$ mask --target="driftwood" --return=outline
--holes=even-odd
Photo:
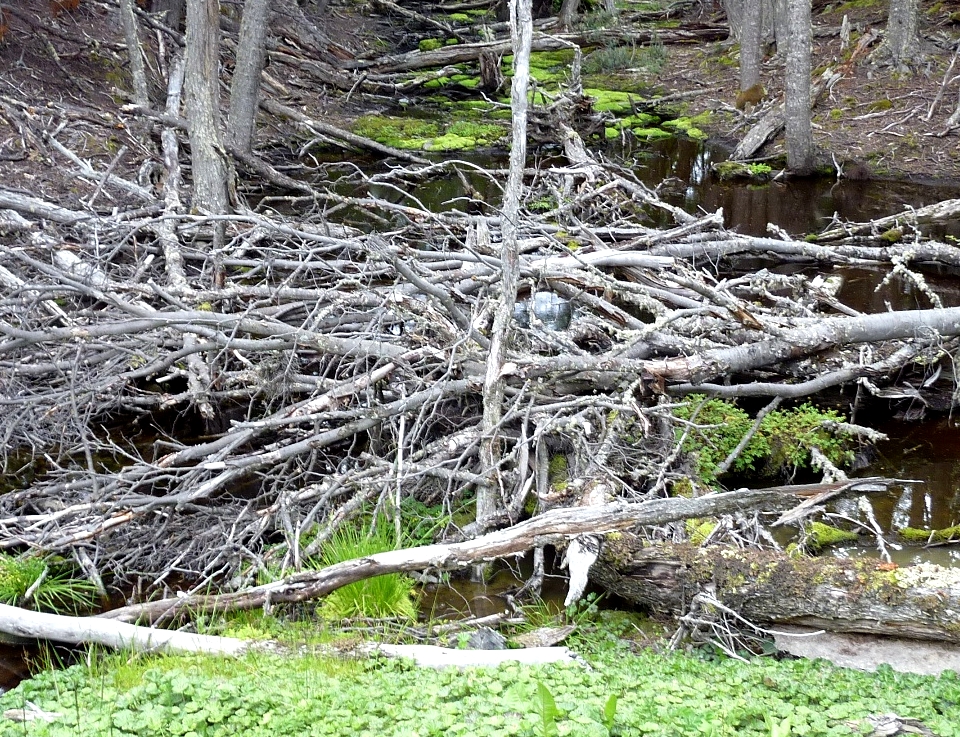
[[[754,625],[796,624],[834,632],[859,633],[960,643],[955,614],[960,606],[960,579],[955,570],[927,564],[891,570],[891,565],[868,559],[791,557],[777,551],[741,550],[718,546],[700,548],[662,544],[644,545],[628,534],[618,541],[608,544],[603,555],[592,569],[592,580],[629,602],[661,612],[684,614],[695,597],[703,591]],[[699,612],[707,618],[711,612],[707,604]]]
[[[19,638],[50,641],[75,645],[96,645],[135,652],[181,652],[228,656],[239,656],[252,651],[284,652],[289,649],[273,641],[256,641],[154,628],[94,617],[74,617],[31,611],[0,603],[0,633]],[[337,657],[378,655],[412,659],[418,666],[435,668],[494,667],[509,663],[533,665],[559,662],[582,663],[576,654],[566,647],[534,647],[504,650],[463,650],[431,645],[401,645],[385,643],[363,644],[351,651],[340,648],[328,653]]]
[[[231,638],[152,628],[91,617],[72,617],[22,609],[0,603],[0,632],[16,637],[52,641],[71,644],[96,644],[116,649],[127,649],[135,651],[156,651],[201,652],[210,654],[239,655],[251,649],[251,643]]]

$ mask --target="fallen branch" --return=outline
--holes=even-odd
[[[205,612],[258,608],[268,603],[297,602],[323,596],[352,582],[390,573],[426,570],[457,570],[478,562],[522,554],[532,548],[581,534],[600,534],[628,529],[637,525],[657,525],[686,518],[709,516],[750,509],[785,510],[797,501],[788,491],[742,490],[691,499],[680,498],[658,499],[633,504],[613,503],[604,505],[550,510],[528,521],[460,543],[431,545],[382,553],[333,565],[321,570],[296,574],[279,581],[237,592],[214,595],[191,595],[127,606],[104,613],[101,617],[123,621],[156,621],[178,617],[184,610],[194,614]]]

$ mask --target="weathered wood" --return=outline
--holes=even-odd
[[[618,541],[607,542],[603,554],[590,573],[593,581],[627,601],[662,613],[681,614],[693,597],[706,587],[718,601],[757,625],[796,624],[837,632],[860,633],[960,642],[957,614],[960,610],[960,571],[927,564],[892,570],[877,560],[795,557],[779,552],[661,544],[645,546],[635,537],[625,533]]]
[[[599,46],[615,42],[645,44],[655,40],[664,44],[683,43],[696,43],[720,39],[726,36],[727,30],[720,26],[686,29],[631,30],[627,31],[608,30],[592,32],[589,36],[578,34],[560,34],[535,38],[532,43],[532,51],[556,51],[570,48],[572,43],[578,46]],[[462,63],[477,60],[482,53],[509,54],[512,46],[508,39],[488,42],[453,45],[430,51],[413,51],[399,55],[383,56],[373,60],[367,60],[345,63],[344,67],[350,69],[361,69],[380,74],[394,73]]]
[[[517,555],[540,545],[562,542],[565,538],[588,533],[600,534],[628,529],[637,525],[657,525],[692,517],[711,516],[749,509],[784,510],[796,503],[796,497],[781,490],[739,490],[692,499],[680,498],[656,499],[638,503],[613,503],[595,506],[555,509],[509,528],[489,533],[465,542],[433,545],[381,553],[336,564],[320,570],[299,573],[276,582],[233,593],[185,596],[133,605],[113,610],[100,616],[121,621],[155,621],[176,616],[183,611],[194,613],[258,608],[268,603],[297,602],[323,596],[338,588],[362,579],[392,573],[425,570],[455,570],[482,561]]]
[[[252,650],[285,651],[283,646],[273,641],[250,641],[233,638],[154,628],[96,617],[76,617],[37,612],[0,603],[0,633],[24,640],[45,640],[75,645],[94,644],[137,652],[185,652],[229,656],[239,656]],[[584,663],[570,648],[548,646],[498,650],[463,650],[430,645],[402,645],[383,643],[368,643],[347,651],[340,649],[328,654],[340,657],[347,655],[359,657],[377,654],[392,657],[413,659],[419,666],[435,668],[456,667],[497,667],[509,663],[533,665],[559,662]]]
[[[0,603],[0,632],[17,637],[54,641],[72,644],[98,644],[117,649],[128,649],[136,651],[159,651],[201,652],[211,654],[238,655],[250,649],[251,643],[233,638],[206,635],[145,627],[118,621],[113,621],[92,617],[74,617],[31,611]]]

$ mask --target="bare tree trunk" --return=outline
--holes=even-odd
[[[723,5],[730,30],[730,37],[741,44],[741,67],[743,62],[744,47],[753,32],[750,27],[756,24],[759,29],[757,40],[758,48],[763,44],[774,42],[776,33],[777,5],[781,0],[723,0]]]
[[[730,37],[737,41],[741,41],[744,19],[744,15],[747,10],[746,5],[752,0],[723,0],[722,4],[725,12],[730,30]]]
[[[133,0],[120,0],[120,13],[128,55],[133,85],[133,100],[138,105],[147,106],[149,102],[149,91],[142,51],[137,30],[137,23],[133,8]]]
[[[217,0],[187,0],[187,17],[185,63],[185,108],[190,138],[193,185],[193,210],[215,215],[224,214],[228,211],[227,166],[220,139],[219,82],[219,4]]]
[[[579,0],[563,0],[560,9],[558,19],[558,23],[560,31],[569,31],[573,24],[579,3]]]
[[[509,338],[519,276],[518,223],[523,176],[526,160],[527,100],[530,54],[532,42],[532,17],[531,0],[511,0],[511,32],[514,51],[513,76],[511,88],[512,119],[512,141],[508,180],[504,195],[501,258],[502,263],[501,298],[496,310],[484,382],[484,407],[482,429],[483,435],[480,456],[484,470],[499,478],[498,468],[501,460],[500,429],[504,391],[503,365]],[[501,492],[499,482],[478,490],[477,505],[477,523],[481,531],[498,510]]]
[[[814,165],[810,102],[811,98],[811,9],[810,0],[786,0],[787,8],[786,63],[785,76],[785,102],[784,106],[787,154],[787,168],[796,175],[810,175]]]
[[[761,45],[762,23],[762,9],[763,0],[744,0],[743,5],[744,13],[740,36],[740,92],[746,92],[760,83],[760,65],[762,56]]]
[[[246,0],[244,5],[238,44],[235,69],[231,86],[227,133],[228,143],[246,153],[250,153],[255,132],[261,74],[265,59],[265,43],[271,15],[269,0]]]
[[[919,46],[918,25],[918,0],[890,0],[890,5],[885,42],[883,46],[890,55],[890,59],[896,73],[909,73],[911,65],[916,63],[921,57]]]
[[[785,47],[785,40],[787,35],[788,15],[788,0],[771,0],[772,18],[773,37],[776,43],[778,51],[782,51]]]

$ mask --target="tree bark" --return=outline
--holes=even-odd
[[[514,50],[513,75],[511,87],[512,133],[508,179],[504,195],[501,252],[501,297],[496,309],[484,381],[481,461],[485,470],[498,478],[501,457],[500,434],[505,378],[502,371],[509,342],[519,276],[518,221],[526,160],[527,96],[532,35],[532,17],[531,0],[510,0],[512,45]],[[501,484],[495,483],[478,491],[476,517],[481,532],[501,507]]]
[[[814,155],[811,120],[811,9],[810,0],[786,0],[787,6],[785,93],[784,111],[788,170],[794,174],[804,176],[812,173],[814,166]]]
[[[183,612],[195,613],[258,608],[267,603],[298,602],[324,596],[345,585],[374,576],[407,571],[462,569],[476,562],[517,555],[541,545],[562,543],[564,539],[583,534],[600,534],[628,529],[638,525],[660,525],[673,521],[695,517],[713,516],[740,511],[761,508],[768,511],[782,511],[793,507],[799,498],[781,489],[764,490],[740,490],[695,498],[662,498],[636,503],[613,503],[596,506],[554,509],[506,529],[495,531],[464,542],[448,544],[438,544],[381,553],[333,565],[321,570],[295,574],[280,581],[233,593],[176,597],[116,609],[99,616],[122,621],[155,621],[179,616]]]
[[[133,85],[133,100],[138,105],[147,106],[149,102],[149,90],[142,50],[137,30],[137,23],[133,8],[133,0],[120,0],[120,13],[129,60]]]
[[[558,19],[558,27],[561,32],[565,32],[570,30],[576,17],[576,12],[579,5],[579,0],[563,0],[560,9]]]
[[[226,142],[245,153],[250,153],[255,132],[261,73],[265,63],[266,40],[271,14],[269,0],[245,0],[236,55],[236,64],[231,86]]]
[[[834,345],[903,339],[933,331],[942,336],[960,335],[960,308],[916,310],[874,314],[855,318],[836,318],[819,320],[809,326],[785,331],[777,338],[743,346],[710,350],[695,356],[646,361],[646,368],[653,375],[699,383],[714,378],[797,358],[824,350]]]
[[[627,533],[619,541],[609,542],[591,572],[591,579],[612,593],[635,604],[661,613],[684,614],[691,600],[699,591],[709,591],[715,599],[756,625],[795,624],[833,631],[960,642],[954,613],[960,609],[960,578],[954,570],[934,566],[908,567],[891,571],[880,560],[792,557],[777,551],[736,550],[726,547],[697,548],[689,545],[645,544]]]
[[[908,73],[912,65],[921,58],[918,30],[918,0],[890,0],[890,5],[885,42],[883,46],[889,54],[895,73]]]
[[[145,627],[124,622],[107,620],[95,617],[72,617],[26,610],[0,603],[0,632],[18,637],[49,640],[72,644],[94,643],[117,649],[128,649],[139,652],[156,651],[202,652],[211,654],[238,655],[250,649],[251,643],[236,639]]]
[[[91,644],[137,652],[182,652],[229,656],[239,656],[254,650],[281,651],[285,648],[275,641],[252,641],[140,626],[124,622],[94,617],[75,617],[37,612],[0,604],[0,632],[19,638],[46,640],[76,645]],[[402,645],[383,643],[365,643],[351,652],[339,650],[335,654],[339,656],[350,654],[358,656],[371,655],[412,659],[421,667],[441,668],[450,667],[496,667],[507,663],[540,664],[562,662],[579,662],[575,653],[566,647],[536,647],[500,650],[464,650],[428,645]]]
[[[761,46],[762,24],[762,10],[763,0],[744,0],[743,6],[744,12],[740,37],[740,90],[744,92],[760,83],[760,67],[762,56]]]
[[[185,63],[185,109],[188,122],[194,190],[192,211],[215,215],[225,214],[228,209],[227,167],[220,136],[219,83],[219,4],[217,0],[187,0],[187,11]]]
[[[181,31],[184,21],[186,0],[156,0],[154,7],[154,12],[166,14],[161,16],[161,20],[169,27],[175,31]]]

